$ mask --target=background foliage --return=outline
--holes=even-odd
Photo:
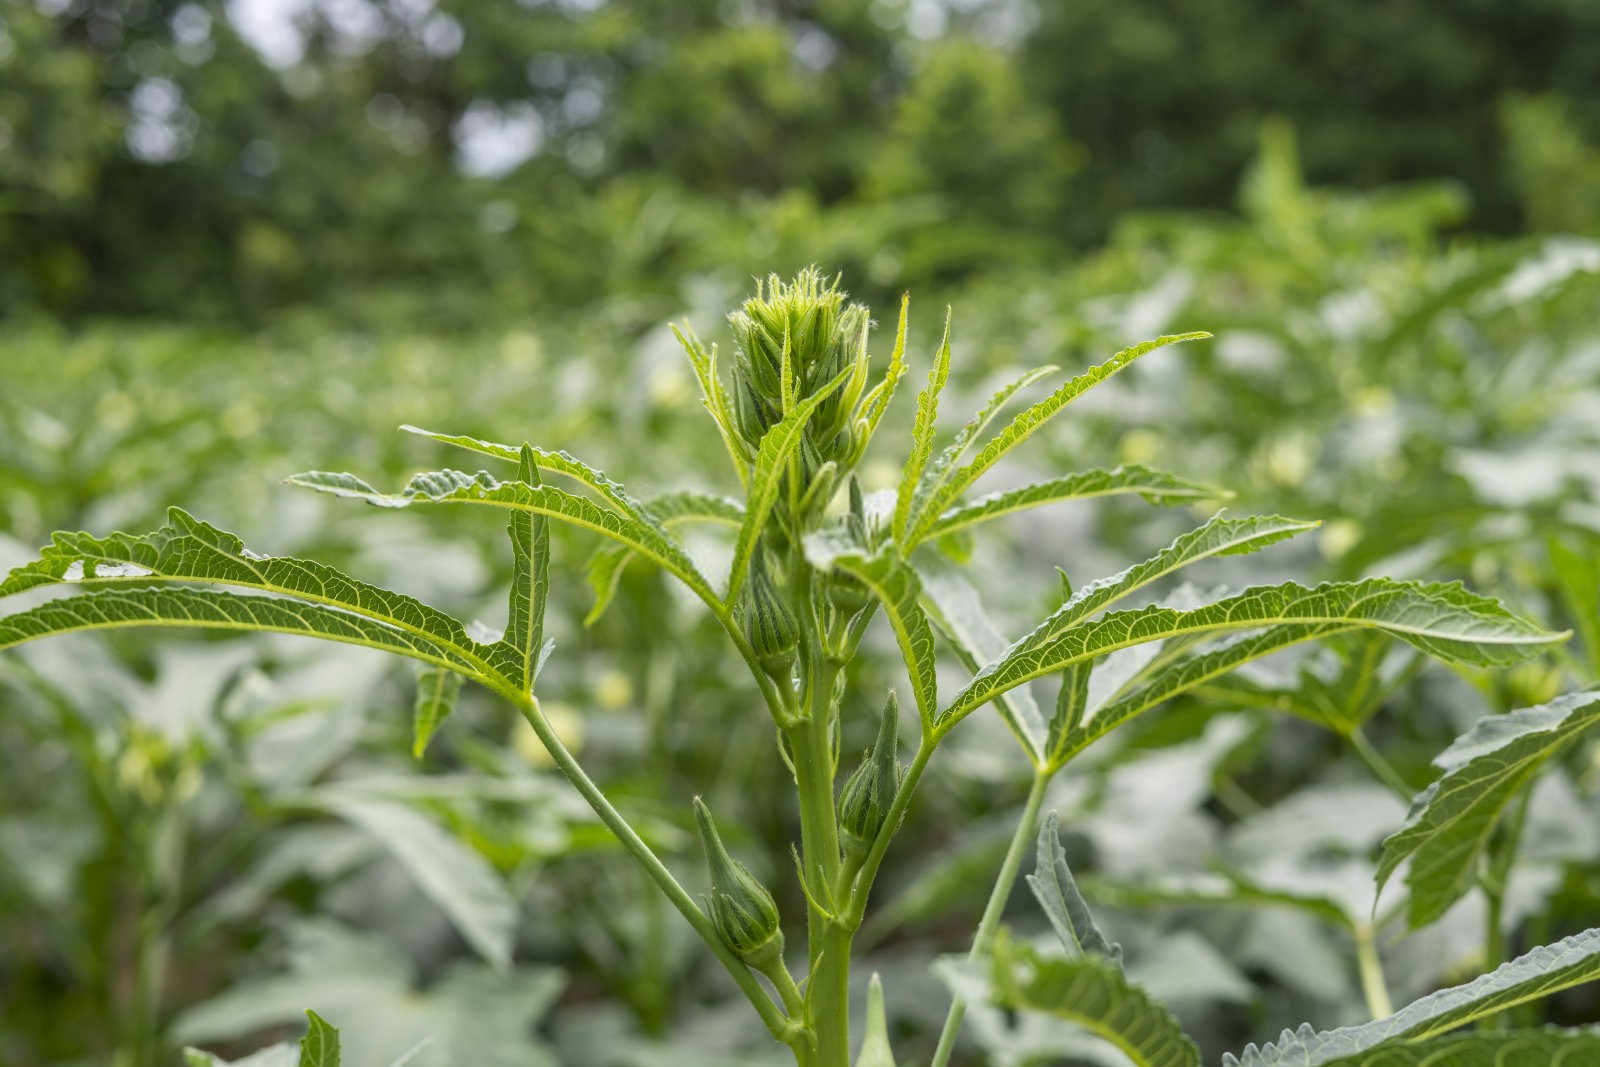
[[[751,275],[823,263],[886,322],[908,288],[917,374],[931,357],[945,302],[955,307],[953,410],[976,406],[1005,371],[1049,361],[1075,371],[1131,341],[1171,330],[1210,329],[1216,339],[1145,358],[1039,443],[1036,475],[1098,463],[1149,462],[1235,489],[1237,508],[1326,519],[1319,533],[1271,552],[1266,575],[1459,577],[1579,636],[1558,657],[1496,675],[1387,662],[1386,685],[1330,723],[1317,686],[1337,689],[1350,660],[1332,652],[1261,671],[1155,717],[1052,790],[1071,861],[1137,978],[1182,1019],[1209,1059],[1309,1017],[1334,1023],[1363,1017],[1345,913],[1366,919],[1379,843],[1403,821],[1406,805],[1365,771],[1349,740],[1357,731],[1413,790],[1432,779],[1429,761],[1477,719],[1600,680],[1600,95],[1600,14],[1580,0],[1381,4],[908,2],[810,3],[55,0],[0,11],[0,564],[25,560],[53,529],[152,529],[173,502],[276,553],[316,555],[494,624],[506,568],[497,531],[462,516],[390,516],[378,524],[290,493],[276,479],[304,468],[359,469],[393,482],[439,462],[435,447],[393,429],[407,421],[579,451],[644,496],[718,456],[664,321],[685,318],[711,340]],[[435,1035],[437,1063],[751,1062],[749,1028],[707,960],[491,697],[473,692],[418,765],[410,758],[411,676],[378,659],[281,641],[127,637],[0,658],[0,1062],[166,1064],[184,1042],[238,1054],[299,1029],[310,1006],[342,1028],[347,1062],[384,1064],[416,1041],[390,1026],[402,1006]],[[616,604],[587,629],[586,541],[558,532],[545,701],[611,793],[681,870],[695,868],[688,797],[706,794],[758,874],[786,872],[797,820],[761,782],[783,772],[748,689],[725,675],[713,626],[642,565],[625,570]],[[867,931],[901,1056],[926,1056],[945,1004],[935,959],[962,950],[1027,783],[998,719],[966,723],[892,861]],[[1600,915],[1599,766],[1591,738],[1539,779],[1522,867],[1501,923],[1512,948],[1555,942]],[[1002,619],[1051,607],[1051,567],[1105,574],[1166,543],[1186,519],[1113,503],[1033,515],[975,559]],[[1381,941],[1397,1001],[1482,970],[1483,901],[1470,895],[1426,931]],[[973,1009],[966,1062],[1105,1062],[1105,1052],[1059,1021]],[[1333,885],[1331,914],[1201,891],[1244,870],[1279,890]],[[1517,1022],[1600,1020],[1592,986]],[[878,631],[856,686],[876,693],[892,678],[893,639]],[[1024,935],[1046,930],[1020,893],[1011,918]],[[1218,560],[1207,580],[1261,575]],[[885,431],[906,433],[904,400]]]

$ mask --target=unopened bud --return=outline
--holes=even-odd
[[[693,802],[698,831],[711,875],[711,889],[707,899],[707,908],[712,924],[728,948],[742,960],[758,966],[782,955],[783,943],[777,907],[770,893],[745,866],[728,853],[722,842],[706,805],[697,796]]]
[[[881,830],[900,784],[901,770],[898,760],[898,707],[895,695],[891,690],[881,716],[879,732],[874,746],[847,780],[840,796],[838,810],[840,825],[848,846],[859,851],[866,851]]]
[[[763,552],[758,550],[752,560],[745,612],[746,636],[759,663],[776,681],[787,681],[795,659],[799,633],[797,621],[776,586],[766,565]]]

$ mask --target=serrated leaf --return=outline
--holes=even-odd
[[[174,507],[167,510],[168,523],[150,534],[113,533],[101,539],[82,532],[57,532],[37,561],[12,570],[0,585],[0,597],[51,584],[98,586],[146,585],[158,581],[193,582],[262,590],[338,611],[308,611],[288,632],[312,634],[347,641],[352,627],[368,619],[380,626],[363,628],[371,638],[399,633],[411,639],[404,654],[421,647],[437,653],[431,660],[475,673],[491,671],[514,678],[515,662],[492,646],[475,643],[456,619],[411,597],[365,583],[317,561],[260,555],[245,548],[241,539]],[[107,618],[98,625],[132,625],[140,604],[128,603],[125,622]],[[204,624],[243,627],[244,613],[235,611],[229,618]],[[268,611],[266,598],[237,598],[277,619],[280,613]],[[311,624],[314,620],[337,619],[336,633],[322,633]],[[117,602],[110,600],[83,605],[83,612],[92,612],[97,605],[109,609]],[[182,626],[181,619],[152,619],[148,622]],[[203,613],[210,619],[218,619],[218,608]],[[374,646],[398,650],[386,642]]]
[[[1182,504],[1202,500],[1218,500],[1231,495],[1228,491],[1140,465],[1126,465],[1111,469],[1094,469],[1047,481],[986,495],[961,506],[952,508],[929,521],[921,538],[927,540],[947,535],[1020,511],[1060,501],[1089,499],[1115,495],[1138,495],[1151,504]]]
[[[1412,1045],[1432,1039],[1473,1021],[1600,977],[1600,929],[1590,929],[1548,946],[1539,947],[1470,982],[1425,996],[1386,1018],[1369,1023],[1316,1033],[1307,1024],[1297,1032],[1284,1031],[1277,1042],[1258,1047],[1252,1044],[1237,1056],[1225,1054],[1223,1067],[1330,1067],[1334,1064],[1366,1063],[1359,1056],[1396,1045]]]
[[[1043,1012],[1078,1024],[1117,1046],[1136,1067],[1199,1067],[1199,1050],[1169,1011],[1131,981],[1116,964],[1101,956],[1084,955],[1068,958],[1044,957],[1026,945],[1012,940],[1002,929],[993,954],[993,976],[996,998],[1011,1009]]]
[[[1259,659],[1301,642],[1347,631],[1347,627],[1335,624],[1274,626],[1257,633],[1234,634],[1212,645],[1172,659],[1158,658],[1137,666],[1132,677],[1118,688],[1089,718],[1061,739],[1056,762],[1064,762],[1130,719],[1174,697],[1253,660]]]
[[[932,630],[920,603],[921,584],[911,565],[885,548],[868,557],[858,552],[844,552],[832,557],[831,566],[849,573],[863,582],[880,602],[895,635],[908,671],[921,718],[925,726],[931,724],[937,709],[935,654]]]
[[[1122,571],[1078,588],[1061,607],[1019,642],[1043,642],[1120,599],[1188,566],[1209,558],[1252,552],[1317,527],[1320,523],[1275,516],[1250,516],[1234,519],[1219,511],[1200,526],[1180,536],[1154,556]]]
[[[1311,589],[1294,583],[1257,587],[1197,609],[1183,610],[1154,606],[1139,610],[1117,612],[1058,631],[1047,623],[1012,646],[1004,657],[985,666],[939,717],[942,730],[1002,693],[1035,678],[1125,648],[1156,641],[1193,638],[1280,626],[1320,628],[1324,634],[1357,627],[1383,630],[1447,662],[1484,666],[1513,662],[1564,639],[1510,613],[1495,601],[1466,592],[1459,584],[1427,584],[1376,578],[1356,582],[1326,583]]]
[[[1585,1064],[1600,1062],[1600,1029],[1546,1029],[1491,1032],[1479,1031],[1445,1036],[1407,1045],[1392,1045],[1330,1061],[1324,1067],[1581,1067]]]
[[[461,689],[461,676],[455,672],[439,668],[425,668],[418,675],[413,716],[413,757],[420,760],[438,726],[452,713]]]
[[[338,1031],[313,1011],[307,1010],[308,1032],[300,1041],[299,1067],[340,1067],[340,1043]]]
[[[497,968],[509,967],[517,917],[517,905],[504,882],[484,858],[407,805],[328,788],[305,795],[303,802],[326,810],[360,827],[381,843],[407,871],[419,887],[446,914],[468,944]]]
[[[1065,851],[1060,842],[1058,812],[1050,811],[1042,822],[1037,839],[1035,872],[1027,876],[1027,883],[1070,956],[1096,955],[1121,968],[1122,948],[1108,941],[1096,925],[1066,861]]]
[[[881,382],[866,394],[859,408],[866,430],[862,444],[871,438],[889,405],[898,385],[906,370],[906,365],[904,357],[909,303],[909,293],[903,293],[901,302],[895,340],[885,375]]]
[[[190,627],[279,633],[319,638],[383,650],[480,677],[479,668],[449,647],[344,611],[278,597],[252,596],[206,590],[168,588],[104,589],[55,600],[0,619],[0,650],[39,638],[82,631],[147,626]]]
[[[934,458],[922,477],[913,496],[909,521],[913,530],[920,529],[924,523],[924,514],[929,500],[937,496],[951,474],[954,466],[1016,393],[1058,369],[1048,365],[1027,372],[998,389],[978,412],[960,429],[952,442]]]
[[[896,1067],[889,1040],[882,985],[879,976],[875,971],[869,980],[865,1031],[854,1067]]]
[[[688,357],[702,393],[703,404],[711,415],[742,484],[748,482],[748,466],[740,445],[727,395],[717,370],[715,345],[708,351],[691,329],[682,330],[673,325],[672,332]]]
[[[719,614],[723,609],[717,595],[680,546],[654,523],[639,521],[551,485],[532,486],[519,482],[500,482],[484,471],[473,475],[449,469],[415,475],[404,489],[396,493],[383,493],[350,473],[308,472],[286,479],[289,484],[390,508],[407,507],[416,504],[462,504],[530,511],[583,527],[628,547],[671,572]]]
[[[610,509],[643,521],[647,520],[644,507],[626,493],[622,486],[603,473],[564,451],[553,452],[528,445],[516,446],[483,440],[463,435],[444,434],[404,424],[402,430],[442,443],[512,462],[522,467],[525,451],[538,468],[567,476],[596,492]]]
[[[544,617],[549,585],[549,542],[548,519],[543,515],[527,511],[515,511],[508,522],[508,533],[512,548],[513,572],[509,596],[508,621],[503,641],[513,652],[517,670],[514,680],[524,691],[532,690],[543,636]],[[534,487],[540,483],[533,449],[525,443],[520,451],[519,480]]]
[[[907,537],[913,499],[931,457],[940,395],[948,379],[951,359],[950,330],[951,311],[947,307],[943,337],[926,385],[918,395],[914,420],[911,450],[903,470],[897,494],[891,530],[903,556],[910,553]]]
[[[977,671],[983,663],[1002,655],[1008,643],[986,613],[977,591],[958,570],[944,561],[922,554],[915,560],[915,566],[922,585],[924,604],[930,619],[968,670]],[[1000,696],[996,702],[996,708],[1035,766],[1043,762],[1046,737],[1045,722],[1031,691],[1020,686]]]
[[[1473,885],[1478,861],[1504,808],[1537,774],[1543,765],[1600,721],[1600,690],[1570,694],[1546,704],[1482,718],[1433,762],[1446,773],[1417,796],[1401,828],[1385,840],[1376,877],[1379,892],[1401,863],[1409,858],[1407,918],[1414,928],[1436,920]]]
[[[1082,722],[1088,709],[1090,681],[1095,664],[1091,662],[1078,662],[1063,670],[1055,707],[1047,729],[1046,756],[1049,765],[1059,766],[1065,740]]]
[[[927,524],[938,517],[1006,454],[1029,438],[1077,397],[1125,367],[1141,356],[1171,344],[1208,337],[1208,333],[1195,332],[1161,337],[1122,350],[1106,361],[1067,381],[1048,397],[1019,413],[1010,424],[983,446],[973,460],[954,474],[931,500],[922,519]],[[926,536],[926,525],[907,536],[897,526],[897,540],[904,544],[907,551]]]
[[[731,604],[735,602],[749,571],[750,559],[791,466],[790,462],[802,440],[807,426],[816,409],[844,384],[854,371],[854,366],[844,369],[829,382],[798,404],[763,435],[751,472],[744,517],[736,540],[727,586],[726,601]]]

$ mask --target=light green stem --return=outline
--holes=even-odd
[[[1346,736],[1356,753],[1380,781],[1409,804],[1416,792],[1399,774],[1392,766],[1372,745],[1360,728],[1356,726]]]
[[[1036,771],[1022,814],[990,896],[967,957],[968,962],[974,962],[988,951],[997,933],[1000,918],[1009,899],[1024,856],[1033,841],[1042,801],[1053,772],[1047,768]],[[953,1052],[956,1038],[965,1015],[966,1005],[965,999],[958,994],[953,997],[930,1067],[946,1067]]]
[[[750,1001],[774,1037],[785,1044],[793,1045],[800,1037],[798,1025],[790,1021],[772,1000],[751,971],[723,942],[707,917],[663,863],[613,806],[566,748],[543,714],[536,699],[529,695],[518,701],[519,708],[558,768],[711,949]]]
[[[1375,1020],[1389,1017],[1393,1012],[1376,944],[1376,929],[1372,924],[1361,923],[1354,928],[1353,933],[1356,945],[1358,969],[1363,992],[1369,1012]]]

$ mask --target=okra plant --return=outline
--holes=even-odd
[[[905,300],[885,367],[873,367],[869,312],[812,269],[787,282],[772,277],[728,317],[736,343],[729,360],[685,329],[678,333],[740,491],[736,498],[682,489],[643,500],[568,452],[407,429],[508,465],[509,477],[444,469],[416,475],[399,491],[384,491],[349,473],[305,472],[290,484],[386,508],[457,506],[506,514],[513,570],[504,634],[484,639],[441,610],[309,560],[269,556],[174,507],[165,526],[146,535],[65,533],[0,584],[0,596],[63,583],[80,591],[0,617],[0,649],[54,634],[138,626],[201,627],[303,635],[386,650],[421,664],[413,722],[418,753],[450,713],[463,679],[495,692],[529,721],[554,762],[730,974],[756,1014],[801,1067],[848,1067],[852,1052],[852,944],[931,759],[966,718],[992,705],[1021,747],[1032,773],[1026,804],[969,948],[972,965],[989,968],[1001,1003],[1062,1014],[1095,1031],[1140,1064],[1196,1064],[1198,1053],[1170,1016],[1123,976],[1118,954],[1098,931],[1064,861],[1053,819],[1041,819],[1048,784],[1088,747],[1126,722],[1251,662],[1298,644],[1363,632],[1458,666],[1497,667],[1535,656],[1562,638],[1459,586],[1375,578],[1310,586],[1288,583],[1124,605],[1182,569],[1213,557],[1250,552],[1314,528],[1315,522],[1218,512],[1141,564],[1062,593],[1062,604],[1015,641],[1006,642],[959,569],[968,541],[985,526],[1028,508],[1127,494],[1157,505],[1205,505],[1225,492],[1145,465],[1073,472],[1018,488],[982,493],[984,476],[1087,391],[1151,351],[1208,335],[1168,335],[1115,353],[989,430],[1020,392],[1055,370],[1030,370],[1002,388],[941,449],[937,416],[953,358],[949,318],[916,406],[898,488],[866,494],[855,474],[907,371]],[[697,900],[592,780],[542,712],[535,683],[552,646],[543,637],[552,521],[581,527],[605,542],[587,566],[602,610],[629,562],[641,559],[680,581],[722,628],[792,777],[801,830],[793,868],[806,914],[782,916],[773,896],[725,846],[711,811],[686,796],[704,850],[710,889]],[[1590,721],[1597,699],[1582,695],[1465,739],[1446,767],[1471,782],[1425,795],[1382,859],[1385,879],[1408,857],[1413,917],[1424,921],[1470,888],[1501,807],[1527,781],[1526,760],[1496,777],[1505,744],[1544,759]],[[1246,1050],[1245,1063],[1418,1063],[1406,1050],[1464,1022],[1600,974],[1600,932],[1592,931],[1390,1014],[1369,940],[1360,960],[1376,1022],[1364,1031],[1287,1035],[1283,1045]],[[999,918],[1036,838],[1040,862],[1030,883],[1066,946],[1065,957],[1042,955],[1004,932]],[[880,612],[903,658],[909,698],[849,691],[847,669]],[[726,574],[706,574],[679,536],[685,523],[724,527],[732,540]],[[875,979],[857,1067],[893,1064]],[[876,743],[856,760],[840,746],[844,718],[875,714]],[[931,1062],[948,1064],[967,1008],[960,994],[951,1003]],[[935,680],[940,651],[967,669],[967,682],[943,697]],[[1594,1035],[1541,1031],[1541,1050],[1594,1041]],[[1054,707],[1041,708],[1029,683],[1055,680]]]

